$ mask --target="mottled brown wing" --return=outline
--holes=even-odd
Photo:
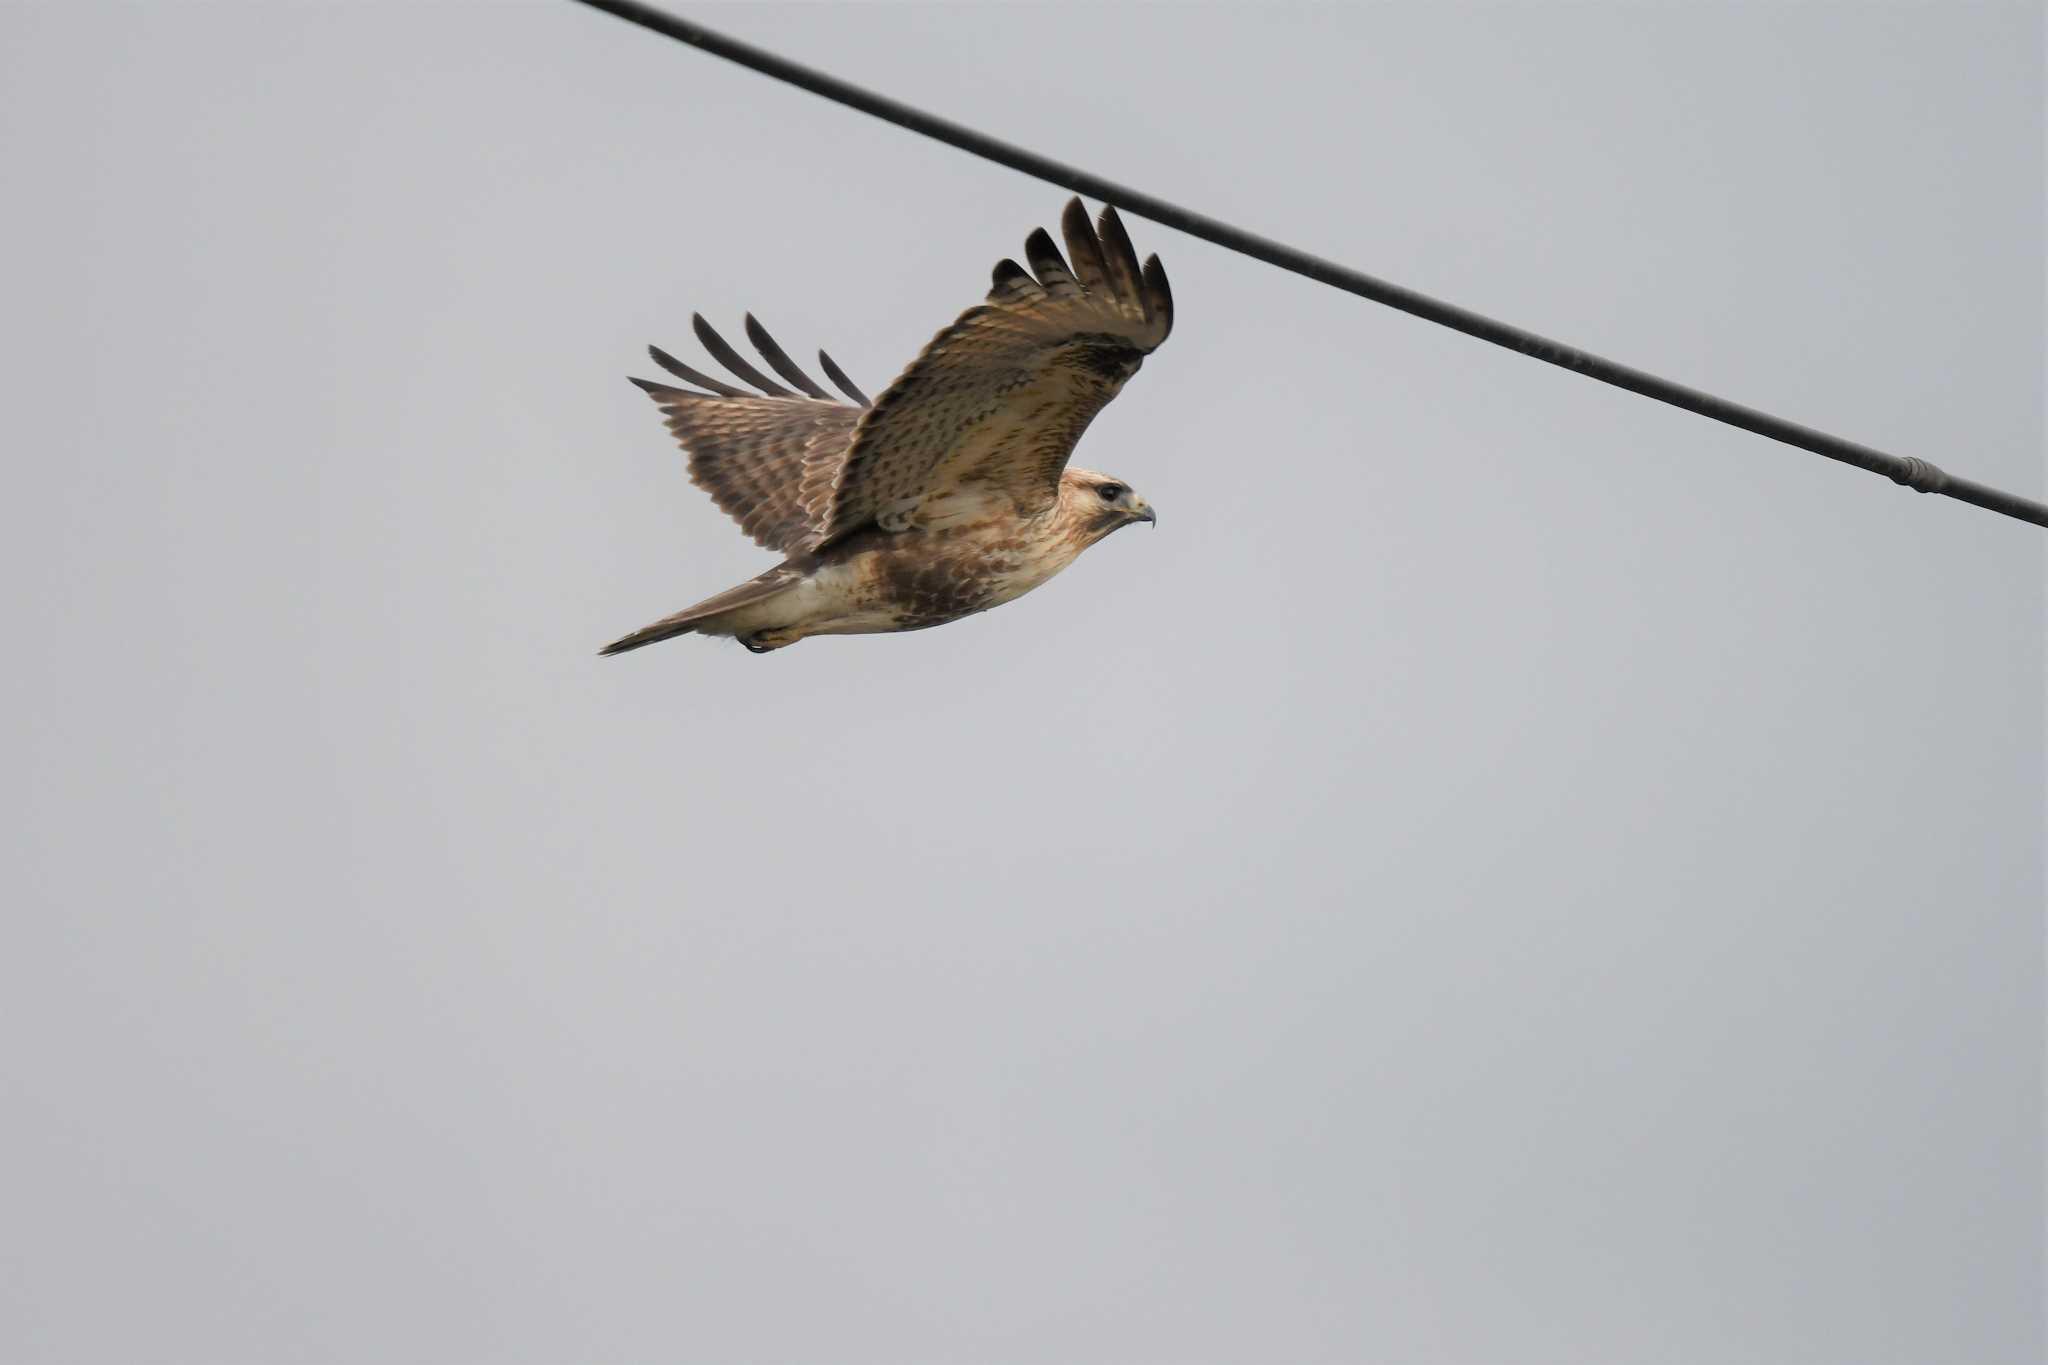
[[[987,302],[969,310],[942,332],[863,415],[842,463],[806,465],[801,500],[827,509],[813,544],[821,546],[885,515],[907,512],[931,494],[979,482],[997,486],[1028,509],[1056,498],[1059,477],[1085,427],[1171,331],[1173,300],[1156,255],[1141,266],[1115,210],[1104,208],[1097,229],[1077,198],[1068,203],[1062,220],[1071,266],[1042,228],[1025,242],[1031,272],[1008,259],[997,264]]]
[[[836,470],[844,459],[867,401],[823,351],[819,357],[829,377],[861,406],[839,403],[798,368],[751,315],[747,316],[747,333],[770,367],[809,396],[801,396],[769,379],[730,347],[700,315],[692,321],[707,350],[733,374],[763,392],[756,394],[695,370],[655,347],[649,350],[656,362],[695,388],[634,378],[662,409],[668,425],[687,454],[690,477],[760,545],[790,553],[814,540],[828,509],[822,494],[805,499],[805,487],[819,485],[812,471]]]

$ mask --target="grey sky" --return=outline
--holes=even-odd
[[[688,315],[757,312],[795,352],[824,346],[876,391],[1066,196],[568,5],[9,5],[0,8],[8,417],[5,921],[0,946],[0,1360],[11,1362],[2033,1362],[2042,1356],[2043,534],[1582,381],[1132,220],[1173,276],[1178,330],[1086,437],[1081,461],[1129,478],[1162,512],[1015,606],[918,636],[811,641],[764,659],[695,638],[604,661],[598,645],[768,564],[687,481],[654,409],[624,382],[650,340],[691,355]],[[1355,9],[697,8],[739,34],[1288,241],[1759,406],[2038,496],[2043,488],[2043,24],[2040,6],[1392,5]]]

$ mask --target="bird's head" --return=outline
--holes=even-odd
[[[1063,512],[1076,526],[1084,529],[1091,539],[1098,539],[1124,526],[1139,522],[1156,525],[1157,517],[1151,506],[1124,481],[1099,472],[1069,467],[1062,474],[1060,495]]]

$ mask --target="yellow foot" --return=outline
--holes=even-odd
[[[784,629],[768,629],[738,636],[740,641],[751,653],[762,654],[794,643],[802,637],[795,631]]]

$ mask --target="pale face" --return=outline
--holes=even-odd
[[[1071,515],[1085,524],[1099,536],[1137,522],[1157,524],[1156,514],[1149,504],[1121,479],[1095,471],[1070,468],[1062,476],[1063,501]]]

